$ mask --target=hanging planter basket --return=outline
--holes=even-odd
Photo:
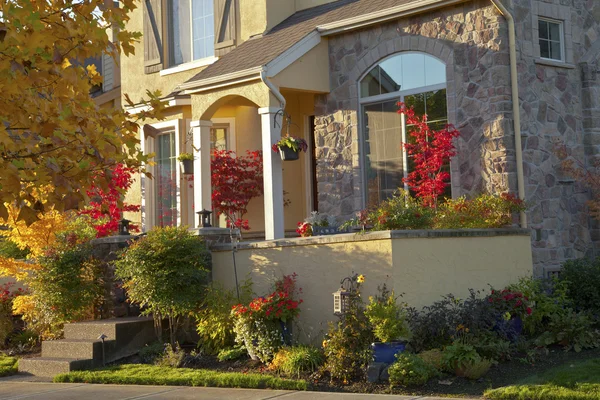
[[[291,161],[298,160],[299,158],[299,151],[294,151],[292,148],[288,147],[280,147],[279,150],[281,157],[282,161]]]
[[[183,160],[181,161],[180,161],[182,168],[183,172],[181,172],[185,175],[192,175],[193,173],[193,165],[194,161],[192,160]]]

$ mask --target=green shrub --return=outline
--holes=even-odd
[[[325,367],[329,372],[332,378],[346,382],[356,378],[362,378],[366,368],[372,357],[371,344],[374,338],[370,324],[364,313],[364,305],[360,296],[360,287],[363,279],[359,279],[360,275],[355,275],[351,278],[354,283],[349,295],[348,307],[345,313],[340,316],[340,320],[336,323],[330,323],[328,331],[323,342],[323,346],[326,360]]]
[[[240,302],[245,303],[249,302],[252,296],[252,281],[248,279],[239,286],[240,294],[239,302],[234,291],[225,289],[221,283],[214,282],[207,288],[205,296],[199,310],[195,315],[197,323],[197,331],[200,337],[200,345],[204,352],[208,354],[214,354],[219,352],[220,350],[232,347],[235,343],[234,320],[231,314],[232,307]]]
[[[478,354],[487,359],[497,361],[507,361],[511,359],[512,350],[510,341],[501,339],[495,334],[491,333],[490,335],[477,337],[473,345]]]
[[[402,339],[409,339],[411,335],[407,320],[406,303],[398,303],[393,291],[390,293],[385,284],[379,288],[379,296],[369,296],[369,303],[366,308],[365,313],[373,328],[373,333],[378,340],[384,343]]]
[[[524,332],[533,337],[538,336],[546,331],[546,326],[552,316],[564,314],[568,308],[572,307],[572,303],[567,294],[567,287],[566,282],[555,280],[554,281],[529,278],[522,278],[515,284],[509,285],[509,289],[523,293],[534,306],[530,315],[523,319]]]
[[[397,360],[388,368],[389,375],[389,379],[391,386],[423,386],[429,379],[435,375],[435,370],[422,359],[418,356],[413,354],[404,352],[397,355]]]
[[[480,356],[472,345],[465,344],[458,342],[456,342],[451,345],[446,347],[443,352],[442,364],[443,364],[445,370],[449,372],[454,372],[463,369],[472,364],[481,361],[481,357]]]
[[[0,355],[0,377],[5,376],[13,375],[18,373],[18,362],[17,358]]]
[[[560,314],[554,314],[551,316],[545,332],[536,339],[536,345],[541,346],[545,346],[553,344],[558,344],[564,347],[565,351],[574,350],[578,352],[583,349],[592,348],[596,348],[600,346],[600,334],[593,326],[594,323],[587,313],[583,312],[578,313],[568,309],[567,312]]]
[[[487,374],[492,364],[491,360],[485,359],[481,359],[473,362],[471,364],[467,364],[463,369],[462,373],[467,379],[476,380]]]
[[[324,363],[324,357],[322,351],[314,347],[308,346],[294,346],[292,347],[284,347],[279,350],[273,359],[270,365],[270,369],[284,374],[288,376],[297,375],[299,376],[301,372],[314,372]]]
[[[121,254],[115,262],[116,267],[115,274],[122,281],[131,301],[140,305],[145,315],[152,314],[157,328],[157,334],[162,342],[162,319],[168,319],[171,346],[175,344],[177,331],[185,317],[197,309],[203,299],[209,276],[210,254],[206,248],[204,242],[184,227],[153,228],[145,237],[135,242]]]
[[[238,346],[220,350],[216,358],[221,362],[227,361],[236,360],[245,356],[247,356],[247,352],[246,348],[242,346]]]
[[[571,260],[564,263],[559,277],[560,281],[566,284],[568,297],[572,300],[574,306],[577,311],[584,311],[588,310],[598,314],[600,311],[600,276],[600,257],[594,260],[588,259]]]
[[[413,198],[410,194],[400,188],[395,192],[393,196],[382,202],[375,211],[371,212],[368,217],[373,226],[373,230],[394,230],[417,229],[430,229],[432,225],[434,210],[423,205],[421,200]]]
[[[417,355],[428,365],[436,370],[440,371],[443,370],[443,354],[442,350],[438,349],[430,349],[432,350],[423,351]]]
[[[139,356],[142,363],[147,364],[152,364],[160,357],[161,357],[164,351],[164,345],[160,342],[156,342],[149,344],[145,345],[139,352]]]
[[[482,228],[499,228],[512,225],[512,214],[526,210],[526,206],[524,202],[520,200],[513,195],[505,193],[500,195],[481,194],[473,199],[468,199],[464,196],[456,199],[448,199],[439,205],[435,216],[434,225],[434,229]]]
[[[95,312],[95,306],[101,303],[103,295],[102,275],[98,261],[92,257],[92,250],[89,244],[81,244],[70,246],[66,243],[61,243],[51,248],[43,257],[37,258],[41,268],[35,271],[28,285],[34,299],[37,316],[28,321],[28,328],[33,330],[44,338],[61,336],[64,323],[94,318]]]
[[[177,368],[181,367],[186,355],[177,342],[175,347],[169,346],[170,345],[165,346],[164,351],[155,361],[155,365],[163,367],[168,367]]]
[[[24,259],[28,256],[30,252],[28,248],[24,249],[19,248],[17,244],[10,240],[0,236],[0,257],[12,258],[15,259]]]

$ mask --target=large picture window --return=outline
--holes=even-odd
[[[178,65],[196,60],[214,56],[214,11],[213,0],[170,0],[169,26],[170,66]]]
[[[410,53],[398,54],[383,61],[371,69],[360,82],[360,99],[362,118],[363,162],[366,185],[366,201],[368,207],[375,206],[392,195],[395,190],[403,187],[408,189],[402,181],[411,170],[411,161],[401,144],[410,141],[410,126],[406,126],[403,116],[397,113],[398,109],[397,103],[401,101],[414,108],[417,115],[428,114],[428,123],[436,130],[443,128],[447,123],[446,82],[445,64],[433,57],[422,53]]]

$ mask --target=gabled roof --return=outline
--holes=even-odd
[[[300,11],[291,16],[262,36],[248,40],[190,79],[184,85],[188,86],[190,84],[228,74],[232,74],[266,65],[309,34],[319,26],[357,17],[394,7],[418,2],[418,0],[338,0],[338,1]]]

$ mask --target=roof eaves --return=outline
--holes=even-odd
[[[260,73],[264,67],[260,66],[244,70],[218,76],[202,80],[185,82],[179,85],[175,90],[183,91],[184,94],[189,94],[209,90],[216,87],[224,86],[228,86],[253,80],[260,78]]]
[[[462,3],[469,0],[420,0],[398,6],[338,21],[317,26],[317,31],[323,36],[327,36],[339,33],[353,30],[411,15],[417,14],[442,7]]]

